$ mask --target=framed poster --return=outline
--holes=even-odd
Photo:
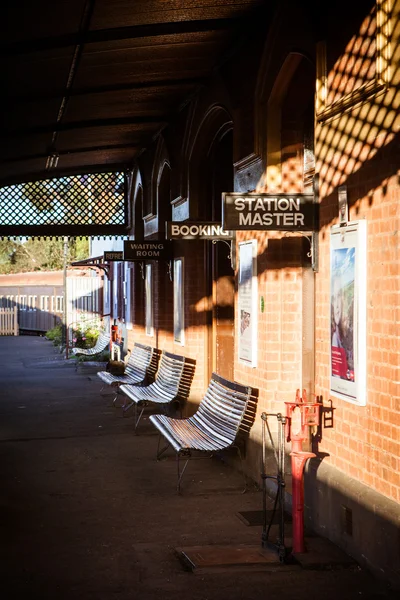
[[[238,340],[238,358],[240,362],[252,367],[257,367],[257,292],[258,288],[257,279],[257,240],[239,243],[239,271],[238,294],[239,325]]]
[[[366,405],[366,270],[366,260],[367,254],[366,241],[367,221],[352,222],[345,226],[336,226],[331,228],[330,275],[330,390],[333,395],[349,402],[360,405]]]

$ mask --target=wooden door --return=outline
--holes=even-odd
[[[213,246],[212,256],[213,266],[212,304],[213,306],[212,316],[213,362],[213,370],[222,376],[232,380],[234,371],[233,367],[234,357],[234,272],[231,266],[230,258],[228,258],[230,251],[227,245],[223,242],[219,242]]]

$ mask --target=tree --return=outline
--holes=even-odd
[[[18,246],[18,242],[12,240],[4,239],[0,239],[0,273],[8,273],[12,272],[12,266],[15,262],[15,258]]]
[[[46,270],[44,271],[61,270],[63,267],[63,238],[30,238],[24,241],[5,240],[0,241],[0,272],[4,274],[11,273],[35,271]],[[88,257],[89,249],[89,242],[88,238],[74,238],[69,241],[69,251],[67,259],[68,263],[86,258]]]

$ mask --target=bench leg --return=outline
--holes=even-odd
[[[244,483],[244,487],[242,491],[243,494],[246,493],[247,489],[247,481],[244,470],[243,464],[243,460],[241,451],[239,446],[235,445],[231,446],[231,447],[236,449],[237,451],[240,462],[240,468]]]
[[[105,383],[104,382],[101,388],[100,388],[99,392],[100,396],[106,389],[108,389],[109,384]]]
[[[119,394],[119,387],[117,387],[115,391],[115,395],[113,399],[112,403],[115,408],[116,404]]]
[[[181,481],[182,479],[187,466],[190,459],[190,453],[181,454],[186,456],[187,456],[187,458],[182,470],[180,470],[180,459],[181,453],[179,451],[176,456],[177,464],[177,474],[178,478],[177,485],[177,491],[179,495],[181,491],[180,487]]]
[[[132,401],[128,403],[127,396],[125,400],[125,401],[122,407],[123,414],[125,414],[131,407],[135,405],[136,404]]]
[[[143,405],[139,414],[139,416],[137,416],[138,408],[138,403],[134,403],[134,431],[136,435],[137,428],[139,424],[141,418],[143,414],[146,404],[143,404]]]
[[[158,438],[158,442],[156,458],[158,460],[160,460],[161,457],[164,453],[170,446],[171,445],[167,442],[165,446],[160,450],[160,444],[162,439],[164,439],[164,437],[160,434]]]

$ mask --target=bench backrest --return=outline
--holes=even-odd
[[[94,346],[90,348],[73,348],[73,352],[76,354],[83,354],[92,356],[100,353],[106,349],[110,342],[111,337],[109,332],[101,332]]]
[[[100,349],[97,351],[101,351],[105,349],[110,342],[111,338],[110,334],[107,330],[107,332],[101,332],[99,336],[94,347]]]
[[[195,422],[197,427],[211,437],[217,440],[222,439],[227,443],[233,443],[238,433],[239,429],[249,429],[251,425],[250,421],[254,420],[258,391],[253,388],[228,380],[213,372],[207,391],[202,399],[196,412],[191,418]],[[247,420],[247,426],[242,426]]]
[[[181,399],[186,399],[189,394],[194,372],[196,361],[190,358],[174,354],[166,351],[162,351],[159,365],[153,385],[154,388],[163,391],[167,391],[168,393]]]
[[[155,348],[135,342],[127,363],[125,369],[125,374],[130,375],[142,375],[145,383],[150,383],[154,380],[157,370],[160,352]]]

